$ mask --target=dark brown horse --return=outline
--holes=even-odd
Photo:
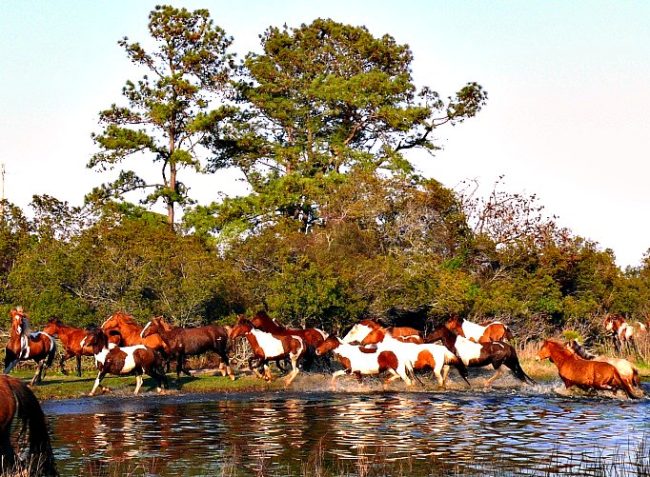
[[[511,330],[505,324],[498,321],[493,322],[482,325],[477,324],[462,318],[454,314],[445,324],[445,327],[454,333],[460,336],[465,337],[477,343],[488,343],[492,341],[498,341],[511,340],[513,337]]]
[[[104,321],[101,327],[113,342],[112,336],[119,336],[120,340],[117,344],[120,346],[132,346],[142,344],[161,353],[164,357],[168,357],[170,353],[169,348],[160,335],[156,334],[152,334],[146,338],[141,337],[142,328],[131,315],[123,312],[117,312]]]
[[[167,387],[167,379],[164,372],[162,358],[158,352],[141,344],[132,346],[120,347],[109,342],[109,338],[100,327],[90,331],[87,337],[82,340],[82,345],[92,347],[99,372],[90,394],[92,396],[100,386],[102,380],[106,374],[121,375],[136,375],[136,385],[134,394],[138,394],[143,382],[142,375],[146,373],[157,382],[157,389],[160,393],[163,387]],[[102,386],[102,392],[109,389]]]
[[[89,346],[81,347],[81,341],[87,336],[88,332],[84,329],[65,325],[59,318],[51,318],[42,331],[59,339],[63,346],[65,353],[61,355],[60,363],[60,367],[62,374],[67,375],[68,373],[65,369],[64,365],[65,361],[71,358],[76,358],[76,369],[78,377],[82,376],[81,364],[82,356],[93,356],[92,350]]]
[[[166,322],[163,317],[155,317],[142,329],[141,336],[145,339],[154,334],[159,334],[168,346],[172,357],[176,357],[177,363],[177,377],[180,378],[181,371],[191,377],[190,371],[186,369],[185,364],[186,357],[198,355],[211,351],[217,353],[221,359],[220,370],[223,376],[228,375],[233,381],[235,377],[230,367],[228,353],[228,332],[225,327],[218,325],[210,325],[192,328],[175,327]]]
[[[38,401],[31,390],[19,379],[4,375],[0,375],[0,475],[58,476],[56,469],[45,417]],[[20,424],[20,442],[26,431],[28,433],[29,453],[26,462],[19,464],[21,468],[28,469],[28,473],[13,473],[16,465],[16,454],[11,441],[11,425],[16,416]]]
[[[42,332],[29,333],[29,323],[26,315],[21,307],[10,310],[11,324],[10,338],[6,347],[5,364],[4,374],[8,374],[20,361],[29,360],[34,360],[37,364],[37,369],[31,381],[32,386],[33,385],[41,382],[46,368],[51,365],[56,353],[56,346],[55,339],[46,333]]]
[[[327,338],[328,334],[321,330],[316,328],[287,328],[273,319],[264,311],[259,311],[251,320],[252,325],[256,328],[263,331],[277,335],[290,336],[299,336],[303,341],[306,347],[305,353],[305,357],[303,361],[303,369],[309,370],[312,364],[316,348]],[[326,358],[326,363],[329,368],[329,362]],[[279,361],[278,362],[278,367],[281,367]]]
[[[277,359],[287,357],[290,358],[292,369],[287,378],[285,384],[287,386],[293,381],[299,372],[298,363],[305,353],[306,347],[302,337],[295,335],[270,333],[258,329],[254,327],[251,321],[242,317],[238,321],[231,331],[229,338],[233,340],[241,336],[245,336],[251,347],[254,355],[249,360],[249,369],[253,370],[257,376],[269,381],[273,378],[267,362],[271,359]],[[257,367],[252,366],[253,361],[258,361]],[[264,368],[264,374],[260,373],[258,368]]]
[[[571,350],[567,349],[565,345],[557,340],[545,340],[537,356],[539,360],[549,359],[557,366],[560,377],[568,389],[575,385],[584,390],[594,389],[599,390],[610,390],[615,393],[619,390],[623,390],[629,398],[637,398],[635,391],[621,376],[617,369],[612,365],[605,362],[582,359]]]
[[[512,346],[506,343],[498,341],[492,341],[485,343],[478,343],[470,340],[462,336],[452,333],[446,326],[442,325],[434,329],[434,331],[425,337],[425,341],[430,343],[440,340],[449,350],[460,358],[467,367],[480,367],[492,365],[496,372],[492,377],[488,379],[485,385],[490,386],[494,380],[498,378],[503,371],[502,365],[504,365],[512,371],[515,377],[525,383],[535,384],[535,381],[525,373],[520,364],[515,350]]]

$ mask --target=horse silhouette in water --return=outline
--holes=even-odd
[[[20,361],[31,360],[37,362],[37,369],[31,381],[32,385],[40,383],[44,375],[46,369],[51,365],[56,353],[56,343],[54,338],[48,334],[43,332],[29,333],[29,321],[21,306],[10,311],[11,323],[11,329],[9,341],[6,347],[4,374],[8,374]]]
[[[5,375],[0,375],[0,475],[58,476],[56,469],[48,432],[46,419],[38,401],[31,390],[19,379]],[[20,435],[28,434],[28,450],[20,453],[27,456],[24,462],[18,463],[15,451],[11,441],[11,426],[15,418],[19,422]],[[16,465],[20,469],[26,469],[26,471],[17,470]],[[23,440],[19,438],[19,442]]]

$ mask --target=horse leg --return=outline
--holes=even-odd
[[[177,380],[180,380],[181,371],[182,371],[184,357],[182,352],[179,351],[177,355],[176,371],[177,373]]]
[[[143,379],[142,374],[136,374],[136,385],[134,393],[134,395],[137,395],[143,383]]]
[[[221,358],[221,365],[225,365],[225,375],[222,370],[223,377],[227,374],[230,378],[231,380],[235,380],[235,377],[229,363],[229,358],[227,352],[227,351],[224,346],[222,349],[218,351],[218,353]]]
[[[62,354],[59,362],[60,370],[61,373],[66,376],[70,373],[66,370],[64,364],[66,360],[73,356],[68,352],[64,353],[66,354]]]
[[[37,363],[37,368],[35,373],[30,383],[32,386],[36,384],[40,384],[42,382],[42,378],[43,370],[45,362],[46,361],[42,360],[38,362]]]
[[[496,380],[503,372],[503,366],[502,368],[500,364],[494,364],[495,370],[496,370],[494,375],[486,381],[485,386],[486,388],[491,386],[495,379]]]
[[[95,381],[92,389],[89,395],[92,396],[96,393],[95,392],[100,385],[100,384],[104,377],[106,373],[103,371],[99,371],[97,377]],[[104,389],[102,386],[102,390]]]
[[[0,475],[13,475],[13,471],[15,466],[15,452],[13,447],[11,443],[10,434],[8,430],[5,432],[0,433]]]
[[[442,380],[441,385],[444,389],[446,384],[446,383],[450,369],[450,366],[445,364],[445,365],[442,366]]]
[[[82,357],[81,354],[77,354],[79,355],[76,355],[76,362],[77,376],[80,377],[82,376],[82,369],[81,365],[82,361]]]
[[[298,362],[299,355],[297,354],[292,354],[291,357],[292,372],[289,374],[285,382],[285,388],[289,386],[298,374],[299,373]]]
[[[18,364],[19,360],[18,358],[14,359],[7,364],[5,364],[4,374],[9,374],[16,365]],[[7,359],[6,362],[8,361]]]
[[[264,379],[270,382],[273,380],[273,376],[271,371],[270,366],[267,361],[265,361],[263,366],[264,370]]]

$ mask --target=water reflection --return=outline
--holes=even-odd
[[[101,475],[109,463],[139,475],[216,475],[228,472],[233,475],[265,472],[270,475],[293,475],[302,473],[307,462],[318,458],[324,466],[335,470],[344,462],[375,461],[404,463],[414,475],[420,470],[429,475],[433,465],[450,465],[461,471],[481,468],[487,464],[508,472],[544,470],[567,475],[585,473],[584,462],[611,457],[617,452],[630,449],[632,461],[639,442],[650,433],[650,424],[646,416],[649,409],[648,401],[636,403],[602,399],[571,399],[548,395],[520,395],[503,393],[459,393],[347,394],[342,393],[250,394],[226,396],[152,397],[129,401],[80,400],[77,407],[46,402],[45,409],[50,419],[57,459],[63,475]],[[145,469],[139,474],[133,470]]]

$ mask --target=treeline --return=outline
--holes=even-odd
[[[546,216],[536,197],[503,192],[500,182],[486,199],[473,196],[471,184],[454,192],[433,179],[420,177],[409,162],[410,150],[437,151],[434,135],[442,125],[459,123],[479,113],[488,96],[478,83],[468,83],[446,100],[429,87],[416,88],[411,75],[412,53],[390,36],[374,37],[367,29],[321,19],[296,28],[270,28],[261,35],[261,53],[250,53],[241,61],[228,51],[233,40],[210,20],[209,13],[162,6],[151,12],[149,30],[159,49],[149,52],[125,38],[119,42],[131,60],[147,71],[138,81],[128,81],[123,90],[126,106],[113,105],[99,114],[102,130],[92,135],[99,149],[87,166],[118,171],[118,178],[90,191],[83,206],[73,206],[49,196],[35,196],[30,215],[5,201],[0,222],[0,304],[3,314],[18,303],[26,308],[37,325],[53,315],[76,325],[97,323],[116,310],[126,310],[143,321],[160,313],[182,325],[232,320],[235,315],[263,309],[284,322],[338,330],[370,314],[391,322],[425,326],[453,313],[479,320],[498,318],[510,324],[521,338],[533,338],[569,328],[587,336],[599,336],[601,315],[616,311],[633,318],[646,319],[650,294],[650,256],[641,267],[622,271],[616,265],[612,252],[557,226],[553,217]],[[208,204],[195,203],[181,177],[187,168],[214,176],[215,190],[225,167],[237,169],[244,179],[247,193]],[[135,160],[148,162],[152,171],[163,171],[159,181],[146,181],[124,165]],[[160,201],[168,209],[165,216],[150,211]]]

